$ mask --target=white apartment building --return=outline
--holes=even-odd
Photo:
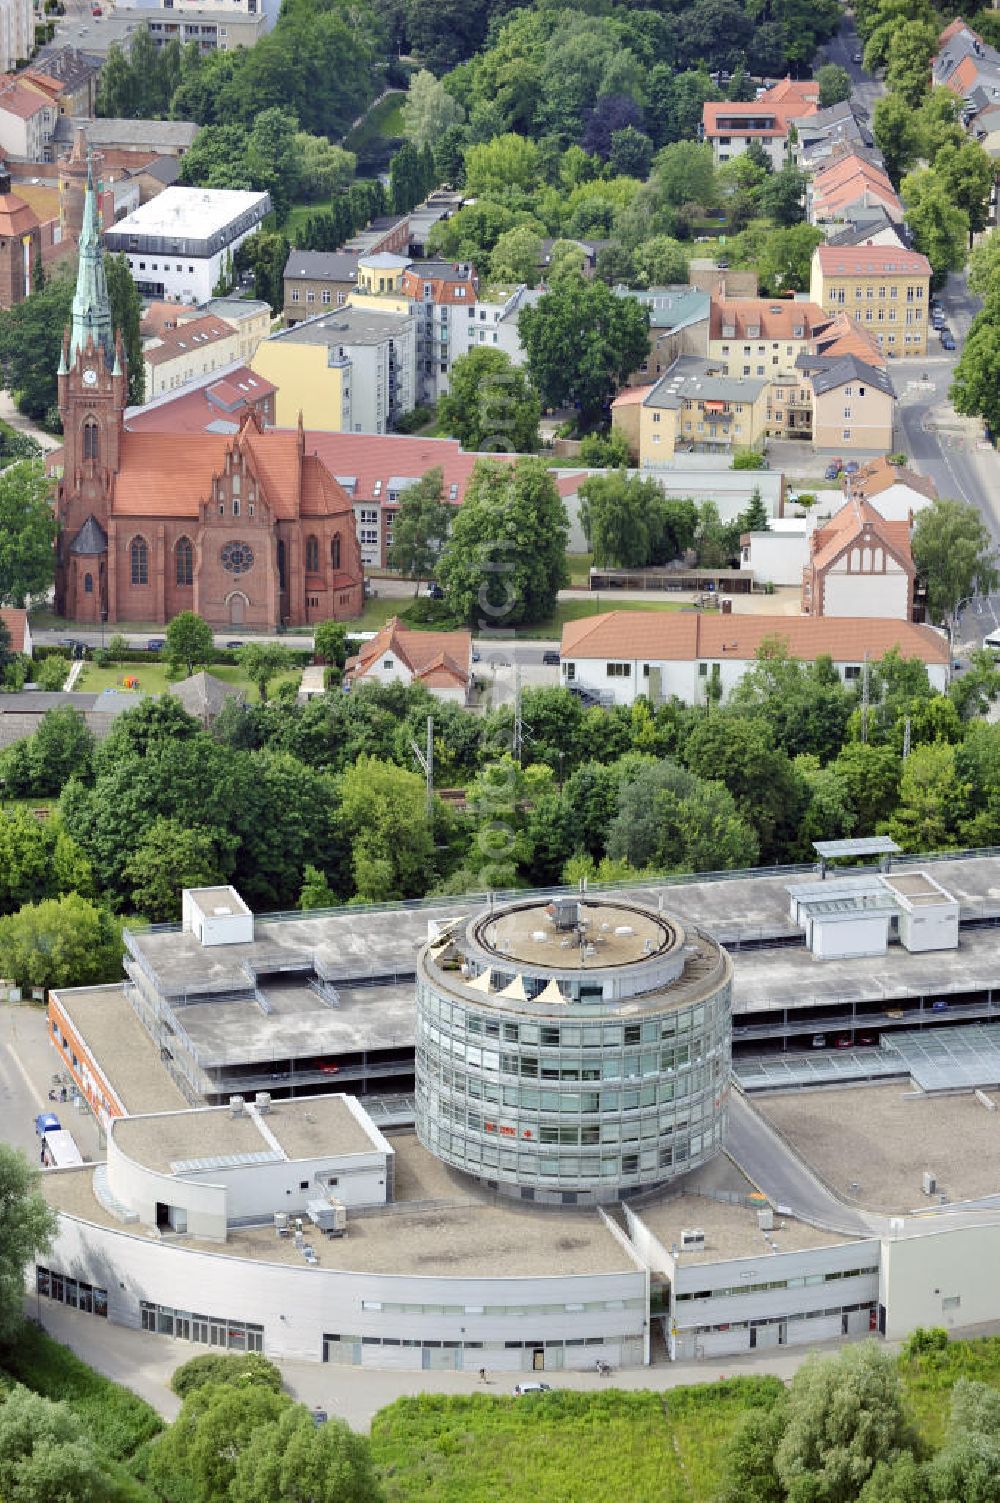
[[[272,207],[267,192],[216,190],[173,186],[149,201],[104,232],[105,248],[126,255],[138,289],[145,297],[198,304],[208,303],[237,248],[257,229]]]

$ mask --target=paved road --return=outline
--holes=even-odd
[[[731,1093],[727,1151],[746,1175],[777,1207],[812,1223],[849,1235],[870,1236],[870,1224],[862,1214],[845,1205],[799,1160],[790,1153],[776,1133],[753,1109],[741,1093],[735,1090]]]
[[[977,504],[995,537],[1000,541],[1000,460],[994,450],[976,447],[982,438],[981,425],[958,417],[947,399],[958,352],[942,352],[933,332],[928,357],[896,362],[890,367],[899,402],[900,441],[914,467],[934,480],[940,494]],[[979,304],[968,289],[965,274],[952,274],[939,298],[960,349]]]
[[[863,51],[862,44],[856,32],[852,18],[846,15],[840,29],[823,50],[825,59],[844,67],[852,79],[852,103],[858,112],[869,119],[877,101],[885,92],[885,85],[864,71],[863,67],[853,61],[855,54]]]

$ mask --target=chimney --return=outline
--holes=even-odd
[[[10,174],[4,165],[0,165],[0,196],[9,195],[12,193],[12,187]]]

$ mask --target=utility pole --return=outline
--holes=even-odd
[[[433,812],[434,784],[433,735],[434,720],[432,715],[428,715],[427,720],[426,743],[426,750],[423,752],[415,740],[411,740],[410,745],[414,755],[425,775],[426,783],[426,809],[428,822],[431,823]]]

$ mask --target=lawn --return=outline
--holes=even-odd
[[[403,134],[401,107],[405,96],[405,90],[391,91],[371,112],[360,127],[348,133],[343,142],[344,147],[357,155],[357,171],[359,177],[385,169]]]
[[[674,601],[622,599],[614,592],[601,595],[589,595],[581,599],[558,602],[554,613],[544,621],[528,627],[518,628],[516,634],[517,639],[544,640],[559,638],[564,624],[615,610],[642,611],[677,611],[691,608],[690,602],[685,600]]]
[[[900,1355],[900,1369],[908,1399],[920,1430],[933,1447],[941,1444],[948,1421],[948,1394],[958,1378],[966,1378],[1000,1388],[1000,1337],[985,1337],[976,1339],[951,1342],[943,1350],[926,1352],[918,1356]]]
[[[124,689],[124,679],[135,678],[139,692],[147,694],[170,693],[175,683],[187,676],[185,672],[172,673],[167,663],[120,664],[102,668],[87,662],[76,684],[77,691],[98,693],[106,689]],[[256,702],[259,697],[257,687],[250,682],[241,668],[230,665],[210,665],[207,670],[214,676],[243,690],[248,702]],[[301,668],[275,677],[268,686],[268,698],[274,697],[282,683],[289,682],[297,686],[301,678]]]
[[[649,1503],[707,1503],[717,1486],[719,1447],[750,1404],[772,1404],[784,1390],[779,1379],[741,1379],[660,1393],[609,1391],[591,1395],[563,1389],[519,1399],[478,1395],[467,1398],[432,1396],[401,1400],[376,1414],[372,1427],[373,1454],[383,1478],[387,1503],[487,1503],[579,1503],[620,1503],[624,1498]]]
[[[589,572],[593,564],[593,557],[592,553],[577,554],[567,553],[567,562],[571,586],[577,588],[587,588],[589,581]]]

